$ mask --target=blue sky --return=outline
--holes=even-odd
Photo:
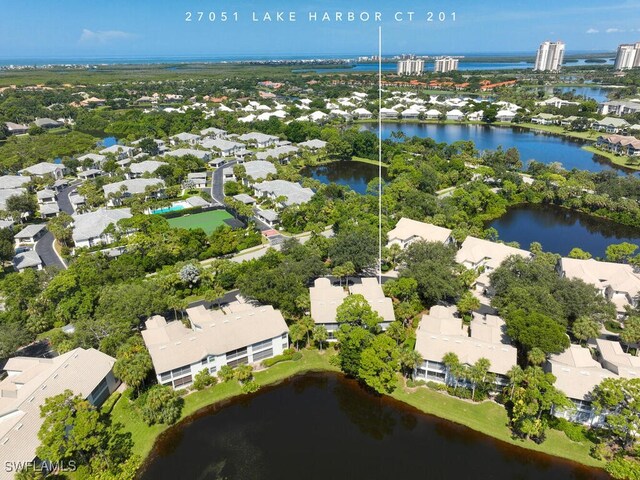
[[[560,39],[566,42],[568,51],[587,50],[614,50],[619,43],[640,41],[640,0],[552,0],[433,0],[429,1],[331,0],[294,1],[290,0],[29,0],[12,1],[4,0],[0,20],[0,58],[83,58],[117,56],[147,57],[160,56],[237,56],[328,55],[375,54],[377,50],[377,24],[373,22],[308,22],[308,13],[315,10],[321,18],[322,12],[381,12],[385,54],[411,53],[534,52],[540,41]],[[238,22],[185,22],[185,11],[219,12],[238,12]],[[252,11],[260,18],[268,11],[274,18],[276,11],[297,12],[297,22],[252,22]],[[446,22],[426,22],[426,11],[445,11],[450,16]],[[413,22],[394,22],[394,12],[415,12]],[[451,20],[450,13],[456,11],[456,22]]]

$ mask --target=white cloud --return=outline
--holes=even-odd
[[[608,28],[607,30],[606,28],[606,33],[623,33],[625,30],[617,28]]]
[[[135,38],[137,35],[130,33],[116,30],[100,31],[94,31],[87,29],[83,29],[82,33],[79,39],[79,43],[84,44],[106,44],[115,41]]]
[[[585,32],[588,34],[594,34],[599,33],[599,30],[598,30],[594,28],[590,28]]]

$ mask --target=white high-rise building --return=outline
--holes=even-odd
[[[640,42],[633,44],[622,44],[618,47],[615,65],[615,70],[622,70],[640,67]]]
[[[435,72],[444,73],[457,70],[459,61],[457,58],[449,57],[439,57],[435,59],[435,63],[434,70]]]
[[[422,75],[424,71],[424,60],[416,58],[410,58],[408,59],[400,60],[397,64],[397,75]]]
[[[536,60],[534,68],[535,71],[547,71],[556,72],[560,70],[564,58],[565,46],[564,42],[559,41],[555,42],[545,41],[540,46],[537,52]]]

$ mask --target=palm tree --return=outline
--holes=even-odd
[[[459,380],[463,374],[464,366],[460,362],[459,358],[454,352],[449,352],[444,355],[442,360],[448,372],[448,376],[453,377],[454,383],[454,392],[456,391],[458,386]]]
[[[543,364],[546,360],[546,356],[545,352],[540,349],[541,348],[533,347],[527,354],[527,359],[530,364],[538,366]]]
[[[314,342],[319,345],[321,352],[323,349],[323,347],[326,342],[328,337],[328,333],[326,327],[322,325],[317,325],[313,328],[312,337]]]
[[[515,365],[507,372],[507,376],[509,380],[509,388],[510,392],[509,395],[511,400],[513,400],[514,391],[516,386],[524,379],[524,372],[519,365]]]
[[[472,365],[469,371],[469,376],[472,382],[472,400],[475,400],[475,393],[479,384],[484,386],[486,382],[491,364],[489,360],[485,358],[480,358]]]
[[[405,377],[409,378],[413,378],[413,372],[422,364],[423,360],[421,356],[416,350],[405,347],[400,350],[399,361]]]

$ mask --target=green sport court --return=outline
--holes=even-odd
[[[171,227],[176,228],[195,229],[200,228],[208,234],[210,234],[220,226],[226,224],[225,220],[232,219],[234,218],[225,210],[213,210],[194,214],[188,214],[178,217],[167,219],[167,221]]]

